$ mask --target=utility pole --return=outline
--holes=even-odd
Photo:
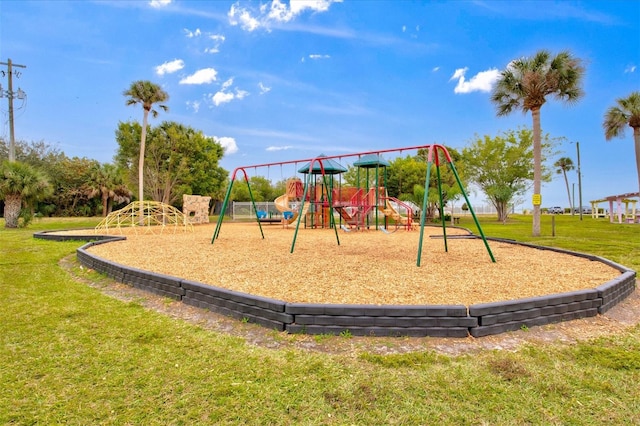
[[[27,65],[13,64],[10,58],[7,62],[0,62],[0,65],[7,65],[8,83],[8,89],[5,93],[0,85],[0,97],[6,95],[8,99],[8,105],[10,133],[9,160],[11,162],[15,162],[15,144],[14,121],[14,117],[13,100],[15,96],[19,99],[24,99],[25,93],[20,89],[14,93],[13,90],[13,67],[26,68]]]
[[[583,219],[582,198],[582,185],[581,178],[580,159],[580,155],[579,142],[576,142],[577,156],[577,165],[578,183],[579,201],[580,221],[584,220]]]

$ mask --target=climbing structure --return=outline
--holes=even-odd
[[[407,206],[409,214],[403,219],[394,206],[399,206],[400,200],[391,199],[384,191],[380,191],[378,171],[380,164],[375,165],[376,172],[374,188],[357,189],[349,199],[349,205],[345,205],[346,197],[337,196],[332,187],[332,160],[356,156],[361,160],[366,157],[379,159],[381,154],[386,153],[413,150],[425,150],[427,154],[427,164],[423,198],[419,224],[420,230],[416,265],[420,267],[431,173],[432,166],[435,164],[437,192],[439,196],[440,217],[444,217],[440,166],[445,165],[450,168],[465,200],[492,262],[496,262],[450,156],[445,147],[441,145],[426,145],[333,156],[321,156],[311,159],[261,164],[237,168],[233,171],[221,211],[226,210],[232,186],[239,172],[243,173],[255,211],[255,203],[245,168],[255,168],[277,166],[302,162],[309,162],[304,168],[306,172],[302,194],[300,198],[299,214],[290,222],[296,224],[290,251],[293,253],[298,232],[303,218],[305,218],[305,226],[309,225],[305,216],[312,214],[311,227],[313,227],[313,214],[322,213],[322,221],[324,225],[325,209],[329,227],[334,230],[337,244],[340,243],[333,211],[339,212],[339,217],[351,226],[366,226],[366,220],[372,213],[376,215],[380,213],[395,220],[410,229],[413,225],[412,220],[412,209]],[[223,220],[222,214],[218,220],[211,242],[213,244],[219,235]],[[448,251],[446,221],[441,221],[445,251]],[[256,218],[263,240],[264,234],[258,217]],[[280,203],[283,207],[285,199],[280,199]],[[299,191],[297,187],[295,191],[297,197]],[[377,227],[377,216],[374,223]],[[321,187],[318,193],[318,183]],[[286,195],[290,195],[289,188]]]
[[[185,231],[193,231],[193,226],[187,216],[174,207],[160,202],[150,201],[136,201],[119,210],[113,212],[108,215],[97,225],[95,229],[108,232],[110,230],[121,230],[121,228],[141,228],[147,231],[153,231],[158,230],[162,233],[166,228],[170,229],[174,232],[179,229]]]

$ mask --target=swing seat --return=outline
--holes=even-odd
[[[283,212],[283,218],[286,220],[291,220],[293,218],[294,214],[292,211],[287,211]]]
[[[267,217],[267,212],[265,211],[257,211],[256,214],[258,219],[266,219]]]

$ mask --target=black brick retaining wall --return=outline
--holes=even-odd
[[[295,333],[320,334],[339,334],[343,332],[363,336],[389,336],[480,337],[525,328],[593,316],[606,312],[633,292],[636,286],[636,272],[609,260],[595,256],[555,248],[541,247],[499,239],[494,240],[527,246],[537,249],[552,250],[604,263],[620,271],[622,275],[593,289],[522,299],[466,306],[462,305],[429,305],[407,306],[383,305],[336,305],[292,303],[244,293],[120,265],[93,255],[86,250],[91,246],[126,238],[121,236],[77,235],[65,235],[43,232],[34,234],[35,238],[63,241],[74,240],[92,241],[77,249],[77,258],[82,265],[105,274],[114,280],[204,309],[273,329]]]

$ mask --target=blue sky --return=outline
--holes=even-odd
[[[169,111],[150,121],[153,126],[164,120],[182,122],[218,139],[227,149],[221,165],[230,171],[239,166],[382,149],[437,143],[460,149],[477,135],[492,135],[521,126],[531,127],[531,116],[517,112],[508,117],[497,117],[489,95],[498,73],[514,58],[533,55],[542,48],[555,53],[567,49],[585,62],[584,99],[570,107],[551,99],[541,110],[542,131],[568,140],[559,148],[576,163],[576,140],[580,146],[584,201],[638,190],[631,128],[624,138],[606,142],[602,129],[603,113],[619,99],[640,88],[640,1],[454,1],[450,2],[331,0],[292,1],[280,0],[246,1],[0,1],[0,61],[26,65],[13,84],[28,93],[25,101],[15,100],[15,131],[17,140],[45,141],[72,156],[111,162],[118,147],[113,137],[119,121],[142,120],[142,108],[125,106],[124,92],[134,80],[152,80],[169,92]],[[563,179],[559,175],[543,187],[543,206],[569,206]],[[293,166],[269,169],[268,177],[274,181],[293,174]],[[0,101],[2,116],[1,136],[9,138],[6,97]],[[577,176],[572,172],[569,184],[575,183],[577,201]],[[0,76],[0,82],[6,91],[6,76]],[[530,206],[530,196],[521,207]]]

